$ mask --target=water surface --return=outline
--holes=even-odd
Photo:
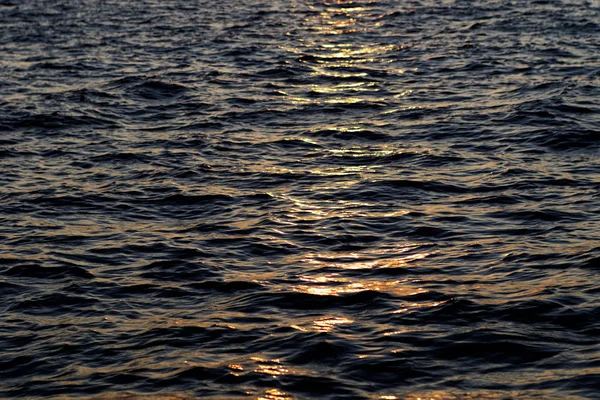
[[[600,47],[600,4],[597,0],[513,1],[278,0],[274,1],[0,0],[0,28],[0,395],[12,398],[108,398],[153,395],[181,398],[332,399],[597,398],[600,391]]]

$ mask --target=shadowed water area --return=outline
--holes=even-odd
[[[0,0],[0,396],[11,398],[136,398],[140,396],[230,399],[600,399],[600,1],[573,0],[533,1],[251,0]]]

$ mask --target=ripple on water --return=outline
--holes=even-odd
[[[600,11],[594,1],[449,1],[327,0],[187,2],[58,0],[18,3],[0,0],[0,50],[3,72],[0,82],[0,291],[4,296],[0,330],[0,394],[12,398],[246,398],[415,399],[596,398],[598,391],[599,206],[597,33]]]

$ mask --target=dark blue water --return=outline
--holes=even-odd
[[[0,398],[75,398],[356,399],[600,399],[600,1],[573,0],[408,0],[260,0],[0,0]]]

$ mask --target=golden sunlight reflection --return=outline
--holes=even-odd
[[[393,155],[397,154],[401,154],[397,150],[393,149],[386,149],[376,150],[361,148],[343,148],[339,149],[331,149],[327,151],[334,155],[339,156],[350,157],[354,158],[375,157],[379,158]],[[357,127],[349,127],[340,131],[347,132],[354,132],[361,131],[361,129]]]
[[[230,364],[232,365],[228,365],[228,368],[233,371],[243,371],[244,369],[242,365],[238,364]],[[233,375],[238,376],[239,376],[239,374],[235,372],[231,372]]]
[[[319,319],[314,321],[313,324],[317,331],[324,332],[329,332],[333,330],[336,326],[353,323],[354,321],[350,319],[342,317],[330,317],[326,318]]]
[[[376,30],[382,23],[379,19],[380,15],[375,2],[324,2],[325,8],[320,5],[309,6],[315,12],[306,17],[301,23],[301,29],[311,33],[312,40],[306,40],[303,36],[294,44],[280,45],[281,49],[294,55],[295,59],[309,69],[309,74],[316,81],[311,84],[297,84],[285,89],[285,94],[290,102],[295,106],[310,105],[337,106],[365,104],[371,106],[388,107],[388,101],[396,102],[413,93],[405,89],[397,91],[393,86],[393,77],[403,75],[407,69],[398,66],[399,54],[406,48],[405,44],[399,43],[395,40],[391,43],[355,41],[356,33]],[[383,75],[392,79],[380,80]],[[386,92],[382,87],[389,87]],[[295,32],[288,35],[295,36]]]
[[[392,312],[394,314],[402,314],[410,311],[415,309],[424,308],[432,308],[437,307],[443,304],[447,303],[448,300],[444,300],[440,301],[432,302],[427,302],[415,303],[417,302],[409,303],[405,304],[404,306],[399,309]]]
[[[278,376],[288,374],[289,370],[281,366],[273,365],[260,364],[254,371],[255,372],[269,375],[274,376]]]
[[[356,83],[350,83],[330,85],[313,85],[312,90],[313,93],[326,94],[344,92],[350,91],[354,92],[365,91],[378,91],[374,82],[358,82]]]
[[[314,33],[322,35],[340,35],[365,31],[381,26],[381,22],[366,21],[369,23],[364,23],[365,17],[368,17],[371,9],[367,4],[360,4],[350,1],[336,1],[324,3],[328,7],[317,14],[306,19],[305,24],[309,26]],[[311,8],[316,10],[315,6]]]
[[[326,265],[329,267],[335,267],[347,270],[370,269],[397,268],[405,267],[415,261],[423,259],[433,254],[432,252],[419,252],[402,256],[400,254],[414,250],[419,247],[419,244],[404,244],[392,249],[378,249],[382,251],[375,251],[351,252],[343,254],[309,254],[302,260],[306,263],[320,265]]]
[[[364,202],[341,200],[333,201],[319,202],[287,195],[279,195],[280,198],[292,203],[288,216],[294,219],[288,223],[294,224],[296,222],[315,221],[334,217],[341,218],[356,218],[361,217],[378,218],[402,217],[410,212],[405,209],[395,209],[391,208],[385,209],[376,208],[378,204]],[[338,190],[345,187],[351,187],[356,182],[354,180],[336,184],[332,189]],[[353,171],[356,173],[364,171],[367,167],[361,166],[356,167],[349,167],[344,170],[348,172]],[[401,252],[405,252],[412,249],[412,245],[402,245]],[[360,153],[353,153],[351,157],[361,157]],[[321,190],[325,190],[329,187],[325,185]],[[377,255],[384,257],[384,253]],[[278,221],[284,223],[283,219]],[[396,253],[397,248],[392,251]]]
[[[337,97],[332,97],[324,100],[320,99],[313,99],[305,97],[292,97],[289,99],[292,104],[299,105],[306,105],[310,104],[323,105],[332,105],[355,104],[365,103],[372,104],[379,104],[384,105],[382,98],[376,97],[371,97],[367,98],[363,97],[343,97],[339,96]],[[323,86],[321,89],[322,93],[328,88]]]
[[[257,363],[256,367],[254,368],[254,372],[268,375],[276,377],[288,374],[293,372],[281,365],[278,359],[269,360],[263,359],[259,357],[252,357],[251,359]]]
[[[408,296],[428,292],[425,290],[408,284],[407,280],[381,281],[355,280],[336,276],[330,276],[308,277],[305,276],[300,278],[308,284],[297,285],[293,287],[293,290],[302,293],[323,296],[338,296],[344,294],[355,293],[365,291],[375,291],[389,293],[398,296]]]
[[[267,389],[264,394],[261,395],[257,397],[257,400],[292,400],[292,397],[288,396],[287,393],[284,392],[278,389],[272,388],[274,389]]]
[[[409,394],[401,398],[404,400],[496,400],[510,398],[548,398],[553,397],[550,392],[536,392],[530,397],[526,391],[513,392],[480,390],[482,391],[469,392],[461,391],[459,392],[439,391]]]

